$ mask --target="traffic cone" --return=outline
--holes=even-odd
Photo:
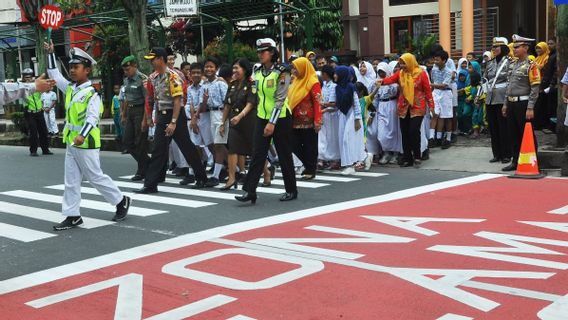
[[[509,178],[539,179],[544,177],[544,175],[540,173],[538,165],[537,156],[535,148],[534,138],[532,126],[531,122],[527,122],[525,126],[522,142],[520,150],[516,173]]]

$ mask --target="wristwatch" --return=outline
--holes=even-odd
[[[176,124],[177,120],[177,118],[172,118],[171,122],[172,124]]]

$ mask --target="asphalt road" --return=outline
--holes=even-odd
[[[378,176],[352,176],[352,181],[332,181],[345,177],[335,174],[322,174],[322,180],[313,180],[314,184],[299,188],[299,200],[282,204],[278,200],[279,194],[261,193],[256,206],[243,205],[229,198],[239,191],[224,192],[213,189],[214,194],[205,197],[192,195],[192,190],[173,183],[163,185],[172,188],[157,194],[168,199],[134,200],[133,206],[154,210],[147,216],[130,215],[126,221],[95,227],[90,229],[80,228],[57,233],[52,230],[53,222],[47,220],[46,216],[55,221],[64,219],[55,214],[61,210],[61,203],[51,198],[45,201],[45,195],[62,196],[64,150],[56,148],[54,156],[29,157],[27,148],[2,146],[0,150],[0,174],[2,181],[0,188],[0,231],[5,234],[0,234],[0,280],[6,279],[25,274],[177,236],[244,221],[357,199],[389,193],[400,190],[472,175],[467,173],[409,169],[401,169],[394,166],[387,168],[373,168],[371,172],[385,174]],[[133,173],[134,163],[130,156],[111,152],[102,152],[101,157],[103,171],[115,180],[128,186],[129,180],[123,177]],[[109,222],[113,213],[82,207],[82,215],[102,223]],[[175,204],[178,199],[205,202],[206,206],[193,208]],[[83,194],[83,198],[104,202],[101,196],[94,194]],[[40,239],[30,241],[26,236],[40,230]],[[272,186],[275,193],[284,186]],[[121,187],[123,191],[132,192],[133,188]],[[84,187],[91,188],[89,184],[85,182]],[[25,229],[15,229],[15,238],[13,226]],[[23,236],[28,240],[15,239]],[[84,224],[89,227],[89,220]]]

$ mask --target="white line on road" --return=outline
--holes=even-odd
[[[325,176],[317,174],[314,179],[315,180],[330,182],[352,182],[362,180],[359,178],[347,177],[329,176]],[[279,173],[276,173],[275,176],[281,178],[283,174]],[[295,176],[299,179],[301,178],[301,175],[299,175]]]
[[[15,190],[11,191],[3,192],[2,194],[10,196],[41,201],[61,204],[64,197],[60,196],[36,192],[32,192],[20,190]],[[113,205],[106,202],[97,201],[93,200],[82,199],[80,205],[81,207],[91,209],[102,211],[111,212],[115,213],[116,209]],[[167,213],[167,211],[149,209],[131,206],[129,212],[130,215],[141,216],[145,217],[158,214]]]
[[[52,234],[12,225],[3,223],[0,223],[0,237],[3,237],[24,242],[30,242],[47,238],[57,236],[54,234]]]
[[[281,194],[285,192],[285,190],[283,189],[275,188],[261,187],[257,187],[256,191],[257,193],[276,194]],[[177,185],[179,185],[179,180],[175,178],[166,178],[165,183]],[[223,188],[223,184],[219,184],[221,185],[214,187],[217,189]],[[242,185],[239,185],[239,189],[237,190],[242,190]],[[234,199],[234,195],[233,193],[233,198],[230,199]],[[234,189],[230,189],[233,190],[234,192]]]
[[[552,210],[546,213],[552,214],[555,214],[564,215],[568,213],[568,205],[557,209]]]
[[[388,173],[384,173],[366,172],[356,172],[347,176],[351,176],[368,177],[374,177],[374,178],[388,175]],[[322,172],[325,174],[342,175],[342,171],[332,171],[326,170]]]
[[[150,202],[160,204],[165,204],[184,207],[197,208],[213,205],[217,203],[201,201],[167,197],[152,195],[137,194],[133,193],[123,192],[123,194],[128,196],[135,200],[139,201]],[[85,187],[81,187],[81,192],[85,194],[96,195],[101,195],[95,188]],[[45,186],[45,188],[56,190],[64,190],[64,185]]]
[[[45,209],[34,207],[20,205],[8,202],[0,201],[0,212],[34,219],[57,223],[61,222],[64,218],[60,212]],[[90,229],[112,224],[116,222],[102,220],[93,218],[83,217],[84,224],[80,225],[81,228]]]
[[[408,198],[440,190],[488,180],[502,177],[502,175],[492,174],[482,174],[480,175],[441,182],[394,192],[388,194],[343,202],[257,219],[214,228],[180,236],[88,259],[0,281],[0,295],[17,291],[76,275],[118,264],[181,248],[213,239],[264,227],[307,218],[319,216],[343,210]],[[138,183],[133,185],[140,187]]]
[[[169,193],[185,195],[219,199],[226,200],[234,200],[235,194],[230,193],[200,190],[192,189],[188,187],[174,187],[162,186],[158,186],[158,190],[162,192]],[[131,182],[119,181],[115,181],[115,184],[119,187],[137,189],[141,188],[142,184]]]

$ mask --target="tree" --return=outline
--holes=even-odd
[[[146,62],[143,57],[149,51],[149,43],[146,16],[147,4],[148,0],[121,0],[128,18],[128,29],[130,45],[130,52],[135,56],[139,63],[139,66],[142,72],[148,73],[151,69],[149,63]]]
[[[42,7],[50,3],[50,0],[26,0],[24,1],[18,1],[18,3],[23,12],[26,19],[30,24],[34,31],[36,41],[35,46],[36,58],[38,63],[39,69],[40,74],[45,72],[46,68],[46,63],[45,52],[43,48],[43,42],[45,38],[46,32],[39,23],[38,18],[38,14]]]

